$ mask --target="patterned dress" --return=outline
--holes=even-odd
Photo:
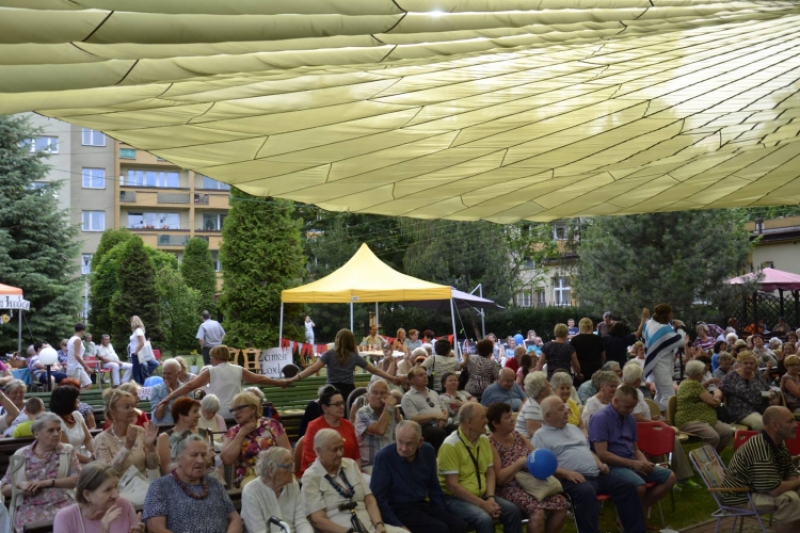
[[[36,522],[49,521],[53,519],[60,509],[71,505],[74,501],[65,488],[46,488],[41,490],[35,496],[24,496],[16,512],[14,527],[17,533],[23,533],[24,525]],[[26,458],[25,477],[27,481],[57,479],[59,474],[61,443],[45,459],[41,459],[33,452],[36,442],[32,445],[22,448],[18,453]],[[69,476],[77,475],[81,470],[76,455],[72,452],[70,462]],[[11,484],[11,465],[9,465],[8,470],[1,483]]]
[[[483,357],[479,355],[470,355],[467,364],[467,369],[469,377],[465,390],[474,397],[479,398],[487,387],[496,381],[499,373],[499,368],[497,364],[494,360],[488,357]]]
[[[540,502],[522,488],[513,478],[509,483],[500,486],[497,495],[515,504],[525,513],[529,515],[541,509],[553,511],[569,509],[569,504],[563,494],[551,496]],[[528,456],[528,450],[525,440],[518,432],[513,431],[514,443],[509,447],[504,446],[491,435],[488,437],[500,456],[503,469],[521,458]]]
[[[235,472],[234,485],[239,487],[243,479],[250,475],[255,475],[254,467],[257,461],[258,454],[262,451],[277,445],[277,438],[285,433],[283,426],[278,422],[270,418],[264,417],[259,419],[256,429],[242,440],[241,450]],[[227,432],[226,437],[231,440],[235,438],[241,428],[241,425],[235,425]]]

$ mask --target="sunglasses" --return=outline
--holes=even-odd
[[[248,405],[241,405],[239,406],[232,407],[228,410],[232,413],[235,413],[240,411],[248,407],[252,407]]]
[[[431,407],[435,407],[434,403],[429,399],[428,398],[427,402],[430,408]]]

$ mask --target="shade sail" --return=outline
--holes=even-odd
[[[317,204],[325,209],[417,217],[512,222],[521,219],[548,221],[563,217],[744,206],[780,205],[800,202],[800,97],[800,3],[792,1],[650,0],[277,0],[0,0],[0,114],[32,110],[106,133],[184,167],[234,185],[250,193]]]
[[[771,268],[764,268],[761,272],[763,276],[758,283],[758,290],[769,292],[776,290],[800,290],[800,275]],[[727,283],[734,284],[743,284],[754,280],[760,273],[750,273],[745,275],[730,279]]]
[[[451,287],[451,293],[453,302],[457,308],[462,309],[474,308],[481,309],[503,309],[503,307],[491,300],[472,294],[463,292]],[[429,300],[427,301],[411,301],[402,303],[405,306],[418,307],[442,311],[450,311],[450,302],[446,300]]]
[[[309,284],[299,287],[282,291],[281,300],[285,303],[343,303],[398,302],[417,300],[451,300],[451,287],[424,281],[398,272],[381,261],[369,248],[366,244],[362,244],[354,256],[343,266],[327,276]]]
[[[23,296],[23,289],[0,283],[0,296]]]

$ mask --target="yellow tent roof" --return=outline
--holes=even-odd
[[[281,300],[285,303],[348,303],[393,302],[431,300],[450,300],[452,295],[451,287],[424,281],[398,272],[381,261],[369,248],[366,244],[362,244],[354,256],[343,266],[327,276],[309,284],[299,287],[282,291]]]
[[[800,203],[800,3],[795,1],[627,0],[0,0],[0,114],[31,110],[93,128],[180,165],[257,194],[313,203],[327,209],[419,217],[504,222],[689,209]]]

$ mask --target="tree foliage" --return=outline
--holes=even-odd
[[[294,206],[291,202],[257,199],[232,187],[231,192],[231,208],[225,221],[220,258],[223,267],[224,293],[222,298],[226,333],[226,343],[238,347],[252,346],[262,348],[278,346],[278,329],[281,291],[301,284],[305,265],[300,230],[300,221],[294,218]],[[302,339],[300,327],[303,309],[301,305],[285,305],[284,315],[287,326],[285,335]]]
[[[156,270],[153,261],[147,252],[142,240],[139,236],[135,236],[128,241],[119,245],[121,249],[116,274],[118,289],[113,295],[111,301],[111,309],[112,329],[117,342],[130,336],[130,317],[138,314],[145,326],[148,338],[161,341],[162,337],[160,329],[160,301],[156,283]],[[105,259],[109,259],[108,254]]]
[[[77,228],[70,225],[67,211],[59,210],[56,196],[60,187],[60,183],[48,183],[40,188],[34,188],[34,182],[43,182],[47,174],[47,153],[31,152],[29,142],[38,133],[25,118],[0,116],[0,282],[22,288],[25,298],[31,302],[30,311],[24,313],[24,336],[27,340],[42,339],[54,340],[64,336],[71,331],[71,325],[79,318],[81,279],[75,276],[80,243],[76,242]],[[17,350],[17,320],[0,327],[0,349]]]
[[[103,232],[97,249],[92,258],[91,271],[89,280],[90,284],[89,303],[90,303],[89,320],[92,329],[108,333],[112,332],[112,322],[110,314],[111,299],[118,288],[116,278],[116,273],[118,264],[118,260],[108,260],[104,261],[111,251],[119,244],[129,241],[134,235],[128,230],[123,228],[121,229],[109,229]]]
[[[189,240],[185,247],[183,258],[180,267],[180,272],[187,287],[197,290],[199,294],[196,309],[199,312],[207,309],[213,316],[215,312],[215,303],[214,298],[217,288],[217,280],[212,257],[207,241],[202,238],[196,237]]]
[[[717,310],[726,304],[736,290],[724,281],[747,270],[751,248],[749,233],[745,230],[743,217],[734,210],[718,210],[663,213],[617,217],[600,217],[582,231],[576,280],[577,296],[582,305],[598,313],[609,310],[635,324],[642,307],[651,307],[662,302],[672,304],[678,318],[691,321],[697,316],[708,317],[710,306]]]
[[[189,287],[180,272],[172,268],[166,266],[158,270],[156,280],[160,306],[161,330],[164,340],[164,344],[169,350],[173,357],[177,355],[179,349],[190,349],[196,345],[195,336],[199,319],[197,312],[201,305],[202,295],[199,290]]]

